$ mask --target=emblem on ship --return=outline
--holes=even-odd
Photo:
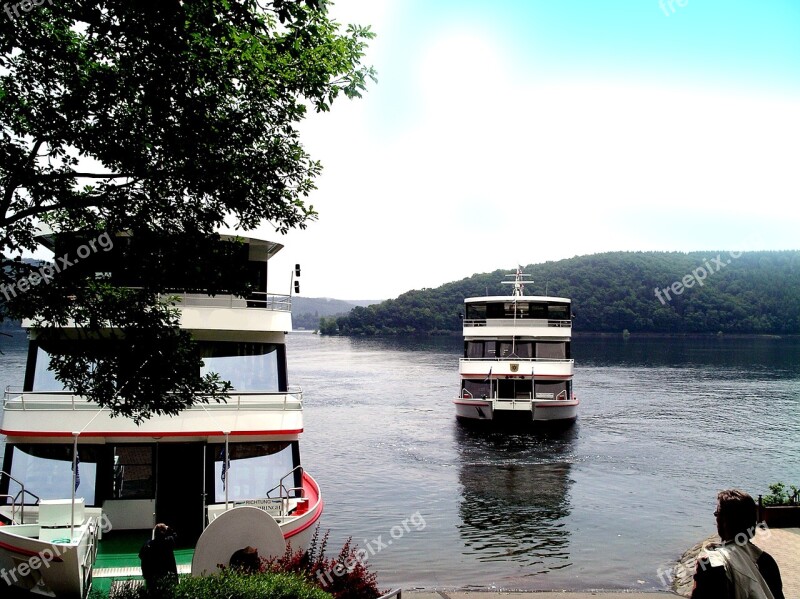
[[[517,373],[519,369],[519,364],[515,363],[511,363],[513,364],[510,364],[510,371],[513,373]]]

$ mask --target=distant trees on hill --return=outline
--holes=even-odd
[[[534,283],[525,287],[526,295],[548,295],[572,298],[575,330],[597,332],[700,333],[800,334],[800,251],[776,251],[772,252],[614,252],[583,256],[524,267],[524,271],[532,276]],[[363,335],[426,334],[447,334],[460,331],[464,297],[509,294],[509,288],[500,284],[511,271],[497,270],[443,285],[435,289],[414,290],[376,305],[354,308],[345,316],[321,319],[320,329],[323,334]]]

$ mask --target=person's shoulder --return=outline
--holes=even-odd
[[[141,548],[139,552],[139,557],[141,558],[146,555],[150,553],[152,550],[152,540],[148,540],[150,541],[145,542]]]
[[[778,568],[778,565],[775,559],[766,551],[762,551],[760,555],[757,560],[758,565],[760,566],[762,565],[771,567]]]

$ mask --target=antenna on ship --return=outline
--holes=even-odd
[[[533,284],[534,281],[529,279],[530,275],[525,274],[522,270],[522,266],[519,264],[514,274],[506,275],[506,277],[514,277],[514,281],[502,281],[501,284],[505,284],[514,285],[514,288],[512,292],[512,297],[520,297],[524,295],[524,287],[526,283]]]

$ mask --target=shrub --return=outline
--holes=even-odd
[[[790,505],[797,502],[800,491],[796,486],[790,485],[788,489],[783,482],[769,484],[770,494],[763,496],[762,500],[764,506],[781,505]]]
[[[150,594],[143,585],[124,584],[114,590],[109,599],[152,599],[156,596],[160,599],[331,599],[331,595],[311,584],[303,577],[295,574],[280,574],[270,573],[242,574],[228,569],[218,574],[202,577],[182,577],[178,583],[166,586],[157,594]],[[101,594],[93,591],[89,599],[100,599]]]
[[[262,558],[262,571],[276,573],[292,573],[302,576],[306,581],[331,594],[336,599],[377,599],[382,594],[378,588],[376,574],[369,571],[364,563],[367,554],[366,550],[359,550],[347,540],[341,550],[335,558],[329,558],[325,556],[328,539],[327,531],[320,541],[317,527],[308,549],[293,551],[289,544],[284,554],[278,557]]]

